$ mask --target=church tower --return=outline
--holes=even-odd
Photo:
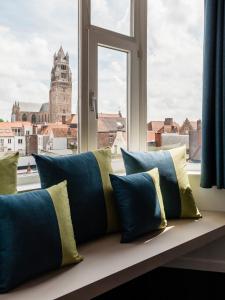
[[[69,56],[67,52],[65,56],[62,46],[61,46],[57,54],[55,52],[53,63],[53,67],[51,73],[51,80],[49,96],[49,100],[50,108],[49,106],[50,114],[50,122],[54,123],[55,122],[61,122],[62,120],[66,120],[71,117],[72,105],[72,75],[69,64]]]

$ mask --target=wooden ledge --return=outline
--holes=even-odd
[[[69,299],[90,299],[135,278],[153,269],[163,265],[191,251],[201,247],[225,235],[225,213],[221,212],[203,212],[203,218],[198,220],[190,220],[186,219],[170,221],[167,228],[153,237],[152,235],[146,236],[130,244],[120,244],[120,234],[110,235],[79,247],[79,252],[85,257],[84,261],[77,265],[54,272],[29,282],[7,294],[0,295],[0,300],[32,300]]]

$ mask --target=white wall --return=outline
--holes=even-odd
[[[67,149],[67,138],[65,137],[61,137],[57,138],[53,138],[52,140],[53,144],[53,149],[51,150],[60,150]]]
[[[25,136],[15,136],[15,146],[14,151],[20,151],[20,153],[25,154],[26,147]],[[22,144],[19,143],[19,140],[22,140]]]

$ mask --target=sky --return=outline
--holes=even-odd
[[[70,64],[73,76],[73,112],[77,112],[78,60],[78,0],[29,0],[8,0],[0,2],[0,118],[10,121],[11,109],[14,101],[33,102],[41,103],[48,102],[48,97],[50,82],[50,74],[52,66],[54,52],[58,51],[60,44],[70,55]],[[181,122],[187,117],[192,120],[201,119],[202,67],[203,13],[204,0],[148,0],[148,120],[161,120],[167,117],[173,117],[176,121]],[[98,64],[99,112],[116,112],[120,110],[126,116],[127,74],[127,62],[125,53],[100,47]],[[92,0],[92,23],[125,34],[129,34],[130,8],[129,4],[130,0]]]

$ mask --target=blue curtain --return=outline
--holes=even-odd
[[[205,22],[204,45],[203,79],[203,105],[202,128],[202,164],[201,187],[208,188],[215,186],[219,188],[225,188],[225,0],[205,0]]]

